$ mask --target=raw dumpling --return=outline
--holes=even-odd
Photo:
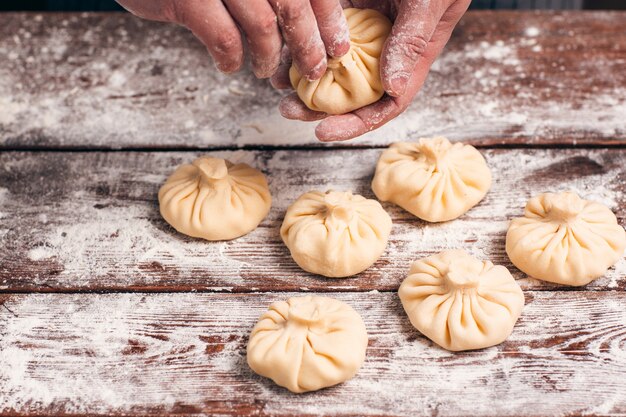
[[[227,240],[241,236],[255,229],[268,213],[271,205],[271,197],[265,176],[259,171],[243,163],[235,164],[219,158],[203,157],[197,159],[191,164],[183,164],[172,174],[161,188],[158,194],[161,216],[180,233],[209,240]]]
[[[339,58],[329,58],[326,73],[318,80],[310,81],[300,75],[294,64],[291,68],[289,74],[292,85],[305,105],[311,109],[331,114],[343,114],[378,101],[384,93],[379,71],[379,60],[384,43],[391,30],[392,25],[388,18],[374,10],[349,8],[344,10],[350,31],[351,47],[347,54]]]
[[[382,254],[386,246],[392,223],[391,218],[377,201],[347,192],[329,191],[325,193],[318,191],[311,191],[301,196],[287,210],[280,232],[282,238],[296,263],[306,271],[330,277],[345,277],[359,273],[371,266]]]
[[[272,304],[268,311],[264,313],[252,331],[247,348],[247,361],[252,370],[258,374],[270,378],[277,384],[297,393],[316,390],[338,384],[352,378],[364,362],[368,340],[365,326],[359,314],[345,303],[328,297],[307,296],[292,298]]]
[[[462,250],[448,250],[427,258],[416,261],[412,264],[409,275],[400,286],[399,295],[403,306],[413,326],[430,339],[444,348],[453,351],[458,351],[485,348],[503,342],[511,333],[524,305],[524,296],[519,286],[506,268],[502,266],[494,266],[491,262],[476,260]]]
[[[607,206],[582,199],[573,192],[541,194],[529,200],[523,217],[513,219],[509,227],[506,238],[506,251],[513,264],[528,275],[543,280],[568,285],[579,286],[584,285],[601,276],[616,262],[621,258],[626,247],[626,231],[617,222],[616,217]]]
[[[431,222],[441,222],[457,218],[474,206],[485,196],[491,185],[491,174],[484,158],[473,146],[458,143],[452,144],[445,137],[421,138],[417,143],[399,142],[391,145],[380,157],[372,184],[372,188],[379,200],[393,202],[421,219]]]

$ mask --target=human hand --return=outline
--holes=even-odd
[[[311,80],[318,79],[326,72],[327,56],[340,57],[349,51],[349,33],[339,0],[117,0],[119,4],[137,16],[151,20],[177,23],[190,29],[207,48],[220,72],[231,73],[239,70],[244,60],[244,41],[249,50],[254,74],[260,78],[266,78],[274,74],[279,65],[283,38],[290,50],[294,52],[294,61],[299,71]]]
[[[446,45],[454,28],[469,6],[471,0],[353,0],[341,2],[346,7],[373,8],[395,20],[392,31],[386,42],[381,55],[381,80],[387,95],[377,102],[344,115],[329,115],[308,109],[294,92],[282,99],[279,109],[285,118],[307,121],[324,120],[316,127],[316,136],[324,142],[348,140],[380,127],[400,114],[407,108],[425,81],[431,66]],[[277,88],[291,88],[288,74],[289,64],[287,59],[272,78],[272,84]]]

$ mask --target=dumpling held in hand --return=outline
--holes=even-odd
[[[359,314],[348,305],[338,300],[326,297],[308,296],[291,298],[287,301],[275,302],[262,316],[252,331],[247,348],[247,361],[252,370],[258,374],[270,378],[277,384],[297,393],[316,390],[338,384],[352,378],[364,362],[368,339],[364,323]]]
[[[618,224],[616,217],[609,208],[601,204],[581,199],[578,195],[572,192],[541,194],[528,200],[523,217],[513,219],[509,227],[506,238],[506,251],[513,264],[532,277],[551,282],[575,286],[585,285],[606,273],[607,269],[622,257],[626,246],[626,233],[623,227]]]
[[[310,81],[300,75],[294,64],[291,68],[289,74],[292,85],[303,102],[310,109],[331,114],[344,114],[372,103],[378,101],[384,93],[379,71],[379,60],[385,41],[391,30],[392,25],[388,18],[374,10],[349,8],[344,11],[349,26],[351,46],[347,54],[339,58],[329,58],[326,73],[318,80]]]
[[[453,351],[458,351],[485,348],[503,342],[511,333],[524,305],[524,297],[521,289],[507,269],[503,266],[494,266],[490,261],[479,261],[461,250],[448,250],[433,256],[418,260],[412,264],[409,275],[401,284],[399,294],[403,306],[413,326],[430,339],[444,348]]]
[[[329,191],[325,193],[318,191],[311,191],[301,196],[287,210],[280,232],[282,238],[296,263],[306,271],[330,277],[347,277],[363,271],[373,264],[383,253],[391,230],[392,222],[390,217],[378,202],[347,192]]]
[[[452,143],[444,137],[422,138],[415,142],[399,142],[393,144],[383,152],[377,164],[374,178],[372,182],[372,188],[379,200],[393,202],[421,219],[431,222],[442,222],[457,218],[474,206],[485,196],[491,185],[492,176],[485,160],[478,150],[472,146],[461,143]]]
[[[271,197],[265,176],[259,171],[243,163],[235,164],[220,158],[202,157],[197,159],[191,164],[183,164],[170,176],[160,190],[158,194],[161,216],[178,231],[184,234],[209,240],[229,240],[243,235],[255,229],[268,213],[271,205]]]

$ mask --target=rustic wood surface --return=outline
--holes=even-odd
[[[130,414],[153,413],[187,413],[275,415],[534,415],[557,414],[565,415],[626,413],[624,370],[626,366],[626,297],[620,292],[583,292],[572,298],[571,292],[527,292],[525,309],[510,338],[499,346],[472,352],[450,353],[432,344],[411,326],[395,293],[337,293],[331,295],[349,303],[363,316],[368,330],[369,342],[366,363],[355,378],[339,386],[309,394],[295,395],[254,374],[246,365],[245,354],[246,339],[257,318],[273,300],[299,294],[130,294],[14,295],[3,300],[5,309],[0,309],[0,334],[4,335],[0,363],[0,391],[5,394],[5,414],[16,412],[27,415],[109,413]]]
[[[521,214],[527,198],[544,191],[571,190],[610,207],[624,226],[626,219],[626,12],[558,13],[468,12],[415,104],[396,122],[359,140],[332,147],[321,147],[312,136],[312,125],[283,121],[275,110],[280,94],[244,73],[230,78],[217,74],[201,46],[182,28],[141,21],[122,14],[0,14],[0,415],[257,415],[261,416],[350,415],[418,416],[422,415],[521,416],[560,415],[626,415],[626,260],[622,259],[601,278],[582,288],[568,288],[528,278],[509,263],[503,248],[507,221]],[[436,225],[425,223],[388,203],[384,205],[395,222],[387,251],[373,267],[353,279],[325,279],[303,272],[292,261],[277,232],[285,209],[298,195],[311,189],[349,189],[373,198],[369,185],[380,150],[386,143],[440,133],[479,145],[494,174],[494,185],[483,202],[456,221]],[[451,353],[436,347],[410,325],[395,293],[411,261],[446,248],[459,248],[508,267],[524,290],[527,305],[510,338],[499,346],[474,352]],[[355,378],[342,385],[306,395],[293,395],[251,372],[245,362],[245,347],[252,325],[271,302],[307,293],[326,294],[347,301],[364,317],[370,338],[366,363]],[[207,153],[254,165],[267,173],[274,199],[273,209],[257,230],[235,241],[211,243],[179,235],[159,217],[156,193],[167,176],[178,165]]]
[[[184,28],[147,22],[122,14],[63,14],[41,15],[0,13],[0,145],[10,148],[108,148],[147,147],[172,148],[261,145],[319,145],[313,135],[313,125],[285,121],[275,109],[280,97],[265,81],[256,81],[247,71],[230,78],[217,73],[203,47]],[[381,145],[405,136],[442,134],[478,144],[549,143],[616,144],[626,140],[626,12],[487,12],[468,12],[440,60],[436,64],[423,91],[408,111],[391,125],[346,145]]]
[[[510,264],[504,250],[504,240],[509,219],[522,215],[525,203],[532,195],[549,191],[574,190],[584,197],[606,203],[624,224],[626,220],[626,149],[500,149],[483,151],[495,177],[492,189],[480,204],[456,221],[439,224],[423,222],[391,204],[384,204],[394,222],[388,250],[372,268],[351,279],[327,279],[304,272],[294,263],[280,238],[279,230],[285,210],[301,194],[314,188],[350,190],[374,199],[370,185],[376,161],[382,151],[377,149],[333,150],[225,151],[210,154],[255,165],[267,174],[273,196],[273,209],[258,229],[242,238],[226,242],[209,242],[180,235],[160,217],[156,193],[167,177],[177,166],[205,153],[136,152],[122,153],[9,152],[0,155],[0,184],[9,185],[0,195],[3,225],[0,229],[0,289],[6,291],[108,290],[177,291],[200,290],[245,292],[282,290],[345,291],[396,290],[405,276],[411,261],[447,248],[463,248],[481,258],[509,266],[525,289],[556,289],[556,285],[527,278]],[[589,289],[626,289],[626,261],[620,261],[605,277],[590,283]]]

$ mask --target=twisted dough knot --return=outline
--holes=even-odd
[[[199,171],[199,175],[205,182],[209,183],[226,178],[228,175],[228,167],[225,160],[217,158],[207,157],[203,157],[194,161],[193,165],[197,167]]]

